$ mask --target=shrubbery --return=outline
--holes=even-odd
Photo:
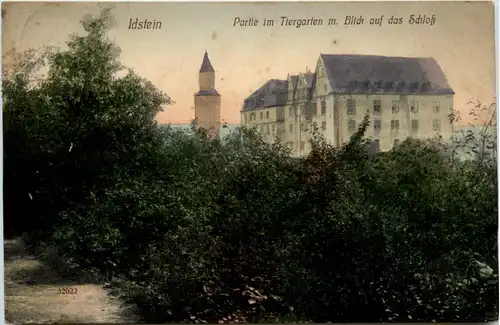
[[[50,68],[47,78],[33,85],[30,80],[39,60],[23,60],[15,73],[4,81],[5,201],[5,228],[12,234],[26,233],[53,246],[69,268],[93,270],[109,277],[118,293],[135,302],[145,320],[207,322],[304,320],[317,322],[426,321],[490,320],[497,317],[498,268],[497,263],[497,189],[496,160],[488,157],[462,163],[442,153],[440,142],[408,140],[387,153],[371,154],[363,136],[367,120],[343,148],[332,148],[316,134],[309,157],[293,159],[281,144],[267,145],[253,131],[243,129],[225,139],[212,139],[194,128],[192,134],[157,127],[153,118],[170,99],[131,71],[125,78],[115,75],[120,69],[115,47],[104,38],[110,13],[105,11],[103,16],[83,22],[88,35],[71,39],[67,50],[46,55]]]

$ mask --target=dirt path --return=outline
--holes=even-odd
[[[11,324],[24,323],[128,323],[137,322],[138,318],[134,315],[130,306],[124,306],[119,299],[112,297],[101,285],[91,284],[78,284],[77,282],[64,280],[41,263],[34,256],[27,254],[20,240],[4,240],[5,261],[4,265],[5,293],[5,308],[6,322]],[[69,288],[77,294],[61,294],[57,292],[63,288]]]

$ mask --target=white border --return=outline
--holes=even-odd
[[[500,0],[495,0],[495,41],[496,73],[496,98],[499,99],[499,77],[500,73],[499,64],[499,43],[500,39],[499,34],[499,4]],[[0,281],[0,298],[1,304],[0,313],[0,322],[3,320],[5,324],[5,292],[4,281]],[[196,2],[302,2],[300,1],[274,0],[275,1],[253,0],[255,1],[247,0],[234,1],[228,0],[199,0]],[[0,159],[0,166],[1,171],[0,176],[0,185],[1,183],[0,192],[1,196],[0,201],[0,212],[3,221],[3,159]],[[1,274],[4,274],[4,242],[2,239],[0,246],[0,270]],[[3,158],[3,118],[1,113],[0,116],[0,128],[1,132],[0,151]],[[375,2],[378,0],[352,0],[348,1],[344,0],[339,2]],[[415,2],[411,0],[384,0],[384,2]],[[500,247],[500,232],[497,232],[498,247]],[[169,1],[172,2],[194,2],[189,0],[178,0],[176,1]],[[334,2],[329,0],[316,0],[313,2]],[[157,1],[136,0],[133,2],[155,2]],[[103,2],[124,2],[126,1],[110,0],[108,1],[100,1]],[[500,193],[498,193],[498,206],[500,211]],[[8,2],[26,2],[28,1],[16,0],[12,0]],[[0,34],[2,29],[2,19],[0,16]],[[441,0],[441,2],[456,2],[453,0]],[[75,0],[67,2],[90,2],[88,1],[82,1]],[[48,0],[42,2],[59,2],[61,1],[49,0]],[[1,95],[0,93],[0,107],[3,107]],[[440,0],[428,0],[424,2],[436,2]],[[3,234],[3,222],[0,224],[0,228]],[[497,116],[497,139],[498,137],[498,114]],[[497,140],[497,150],[500,149],[500,146]],[[491,323],[494,324],[499,324],[499,321]],[[476,1],[479,2],[491,2],[489,1]],[[1,41],[0,43],[0,53],[1,51]],[[500,285],[499,287],[499,297],[500,295]],[[500,169],[497,164],[498,172]],[[3,5],[4,1],[0,1]],[[168,1],[160,1],[164,3]],[[0,81],[0,89],[1,87],[1,79]]]

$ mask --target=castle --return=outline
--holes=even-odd
[[[199,91],[194,95],[195,107],[195,118],[199,127],[208,131],[211,136],[218,137],[220,133],[221,124],[220,119],[220,115],[221,97],[215,88],[215,71],[209,59],[207,51],[205,52],[199,73]]]
[[[327,143],[333,146],[338,147],[347,142],[368,113],[371,122],[364,135],[373,140],[372,151],[387,151],[408,137],[422,139],[435,137],[439,135],[446,139],[450,138],[453,131],[453,125],[449,120],[449,115],[453,110],[453,101],[454,93],[438,63],[432,58],[393,57],[352,54],[319,54],[314,72],[309,71],[296,75],[289,75],[286,80],[271,79],[245,99],[241,115],[241,124],[259,130],[266,142],[272,143],[278,139],[288,146],[293,155],[300,156],[307,155],[310,151],[311,131],[315,123]]]

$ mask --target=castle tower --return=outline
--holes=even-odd
[[[208,57],[208,53],[206,51],[205,53],[199,73],[199,91],[194,95],[195,105],[195,117],[197,120],[198,126],[203,128],[209,131],[211,135],[218,136],[220,131],[220,111],[221,97],[215,88],[215,71]]]

